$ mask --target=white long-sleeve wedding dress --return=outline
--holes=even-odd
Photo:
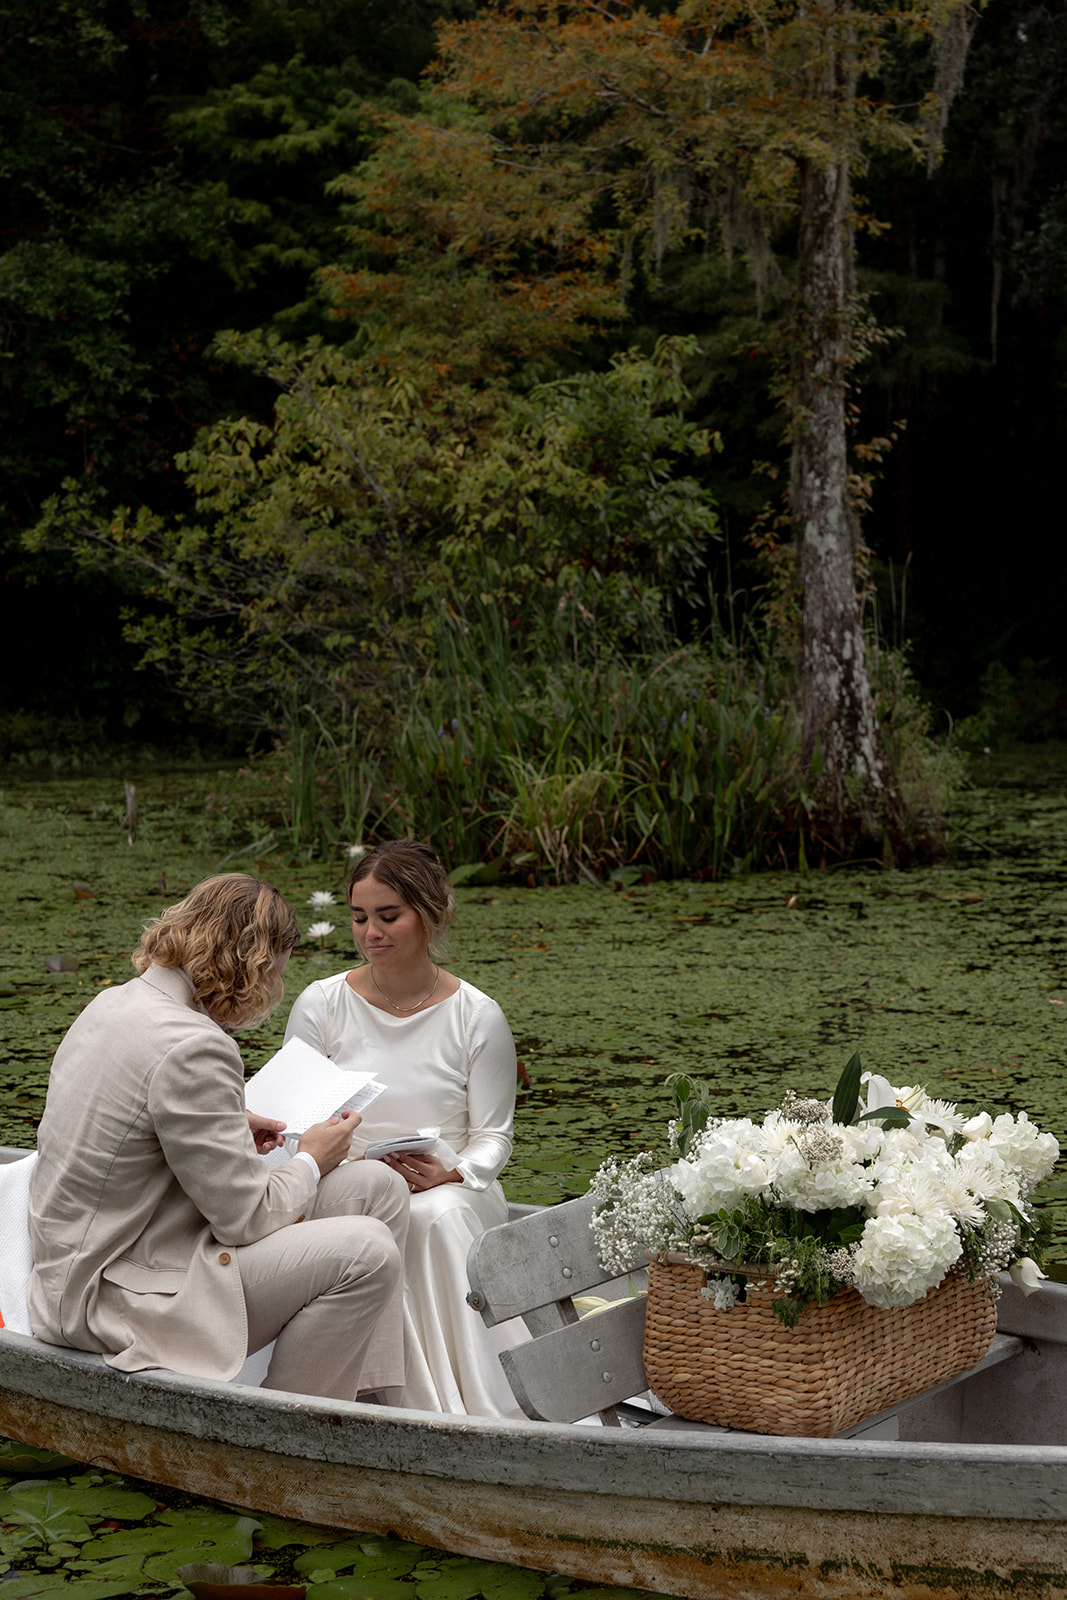
[[[507,1206],[498,1177],[511,1152],[516,1083],[516,1052],[503,1010],[488,996],[462,980],[456,993],[410,1017],[394,1017],[357,995],[341,973],[311,984],[293,1003],[285,1037],[298,1036],[346,1070],[372,1071],[387,1088],[368,1109],[351,1147],[356,1155],[372,1140],[411,1134],[423,1126],[439,1126],[442,1139],[457,1153],[463,1184],[444,1184],[412,1196],[410,1231],[405,1259],[407,1359],[403,1404],[411,1408],[476,1415],[522,1417],[499,1364],[498,1352],[528,1337],[520,1322],[488,1330],[467,1304],[466,1258],[472,1241],[487,1228],[507,1220]]]

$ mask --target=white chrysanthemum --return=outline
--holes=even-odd
[[[1051,1172],[1059,1154],[1059,1146],[1053,1134],[1041,1132],[1029,1119],[1025,1112],[1020,1112],[1017,1118],[1008,1113],[998,1116],[993,1123],[988,1139],[989,1146],[997,1151],[1009,1168],[1029,1187],[1033,1187]]]
[[[855,1287],[869,1304],[885,1309],[911,1304],[940,1282],[948,1269],[959,1257],[962,1247],[955,1225],[946,1211],[935,1211],[925,1215],[878,1216],[868,1220],[854,1257]]]
[[[318,890],[312,892],[308,899],[307,903],[314,910],[324,910],[336,903],[334,894],[327,890]]]
[[[1022,1203],[1019,1182],[998,1151],[986,1140],[965,1143],[955,1159],[961,1176],[977,1199],[1000,1199],[1018,1206]]]
[[[936,1160],[916,1159],[899,1168],[879,1181],[873,1200],[875,1216],[884,1216],[909,1214],[923,1216],[938,1210],[947,1211],[944,1198],[944,1170]]]
[[[962,1131],[965,1119],[957,1110],[956,1105],[940,1099],[926,1098],[917,1109],[917,1114],[927,1125],[931,1125],[948,1138]]]
[[[943,1196],[944,1205],[954,1218],[975,1228],[981,1227],[987,1220],[985,1209],[968,1184],[962,1169],[953,1161],[950,1168],[942,1174]]]
[[[686,1158],[674,1164],[668,1171],[668,1179],[682,1199],[687,1215],[693,1219],[733,1207],[746,1195],[754,1196],[763,1193],[769,1185],[769,1169],[767,1160],[759,1151],[759,1131],[748,1118],[722,1123],[705,1131]]]
[[[760,1148],[770,1159],[773,1165],[784,1150],[795,1144],[803,1129],[801,1124],[788,1118],[783,1112],[772,1111],[765,1119],[760,1132]]]
[[[782,1153],[775,1170],[774,1181],[778,1196],[785,1205],[806,1212],[857,1205],[864,1201],[873,1185],[869,1170],[852,1159],[842,1141],[836,1141],[838,1150],[830,1159],[809,1164],[803,1149],[795,1145]]]

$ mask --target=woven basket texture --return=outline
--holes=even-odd
[[[975,1365],[988,1349],[996,1328],[996,1309],[986,1286],[952,1274],[911,1306],[884,1310],[870,1306],[851,1288],[822,1306],[806,1307],[794,1329],[785,1328],[773,1314],[773,1285],[758,1290],[750,1279],[745,1300],[727,1311],[716,1310],[700,1293],[706,1278],[701,1267],[654,1262],[650,1268],[644,1359],[650,1388],[673,1412],[685,1418],[759,1433],[828,1438]]]

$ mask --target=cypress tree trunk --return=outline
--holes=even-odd
[[[794,373],[794,393],[798,423],[792,456],[791,485],[803,591],[803,736],[805,757],[810,760],[819,741],[823,773],[819,794],[821,815],[839,838],[887,819],[897,808],[870,687],[855,572],[853,514],[849,504],[845,414],[845,390],[853,299],[849,166],[846,158],[823,167],[801,162],[797,337]]]

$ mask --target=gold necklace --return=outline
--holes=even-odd
[[[401,1013],[412,1013],[434,996],[438,987],[440,976],[440,968],[435,966],[435,978],[432,988],[412,1006],[401,1006],[387,995],[378,983],[372,966],[370,973],[373,986],[378,993],[395,1010]]]

